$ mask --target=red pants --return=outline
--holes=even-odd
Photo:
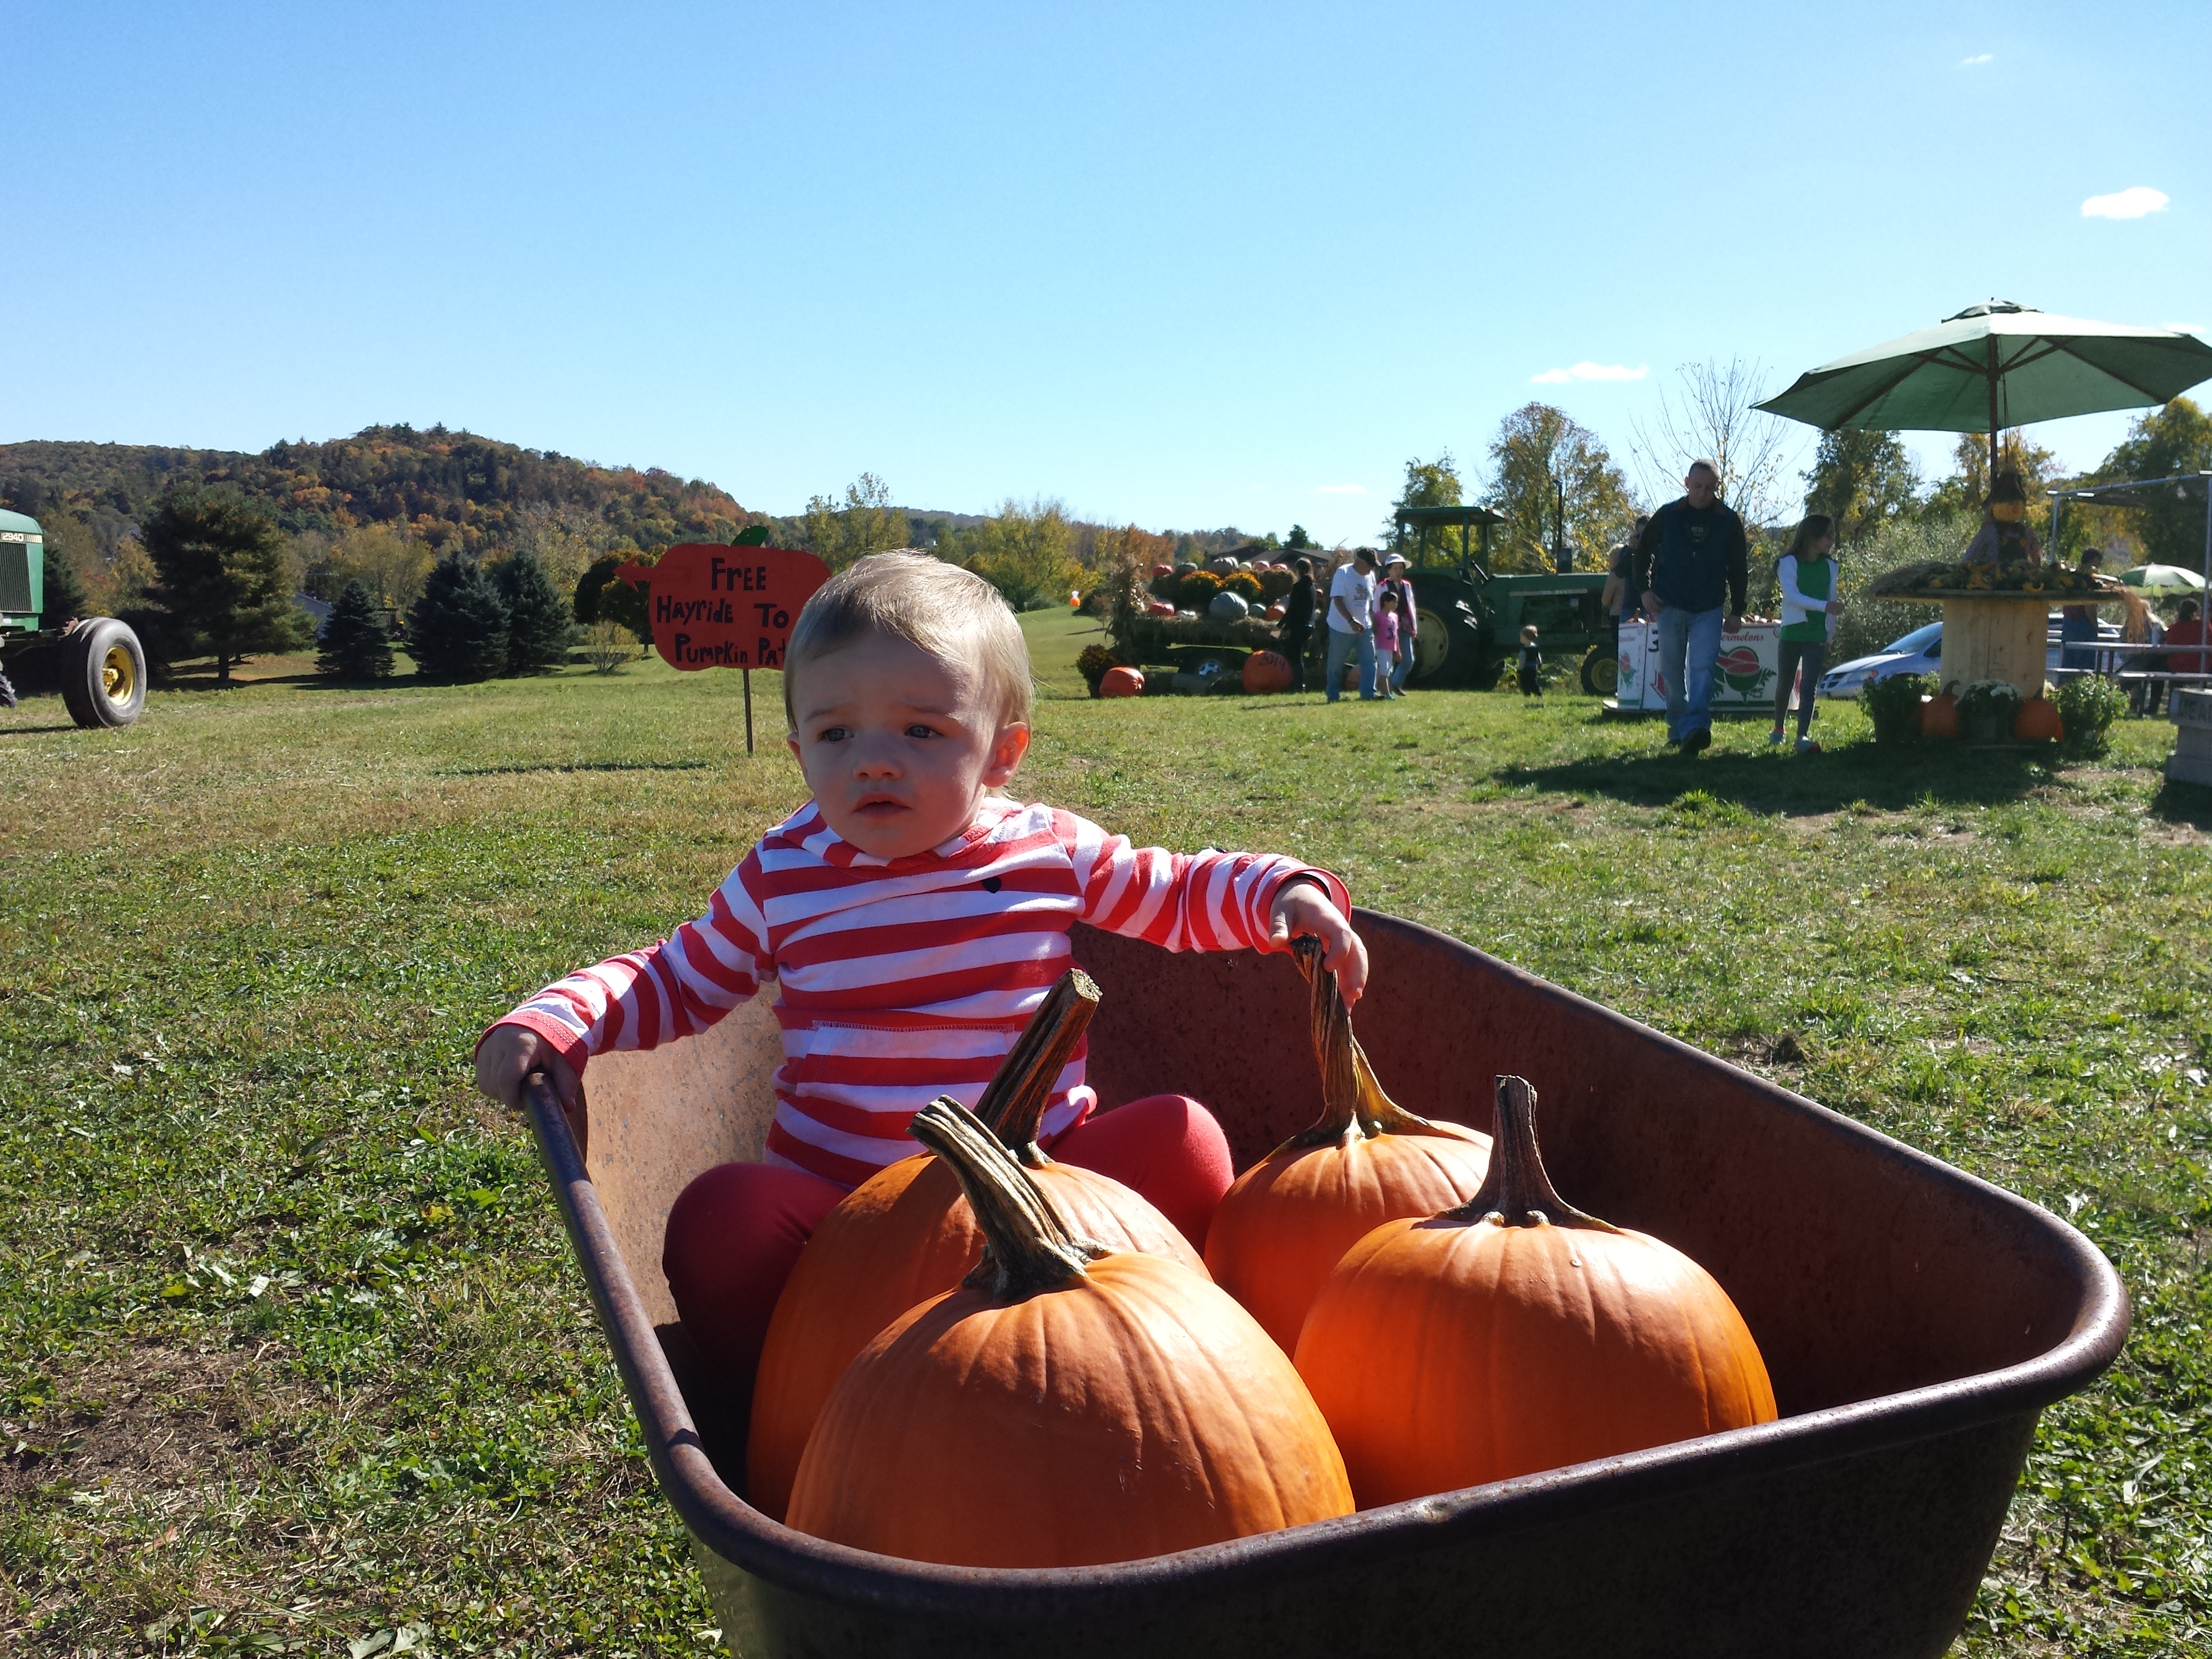
[[[738,1389],[747,1395],[776,1301],[808,1238],[848,1189],[802,1171],[758,1164],[728,1163],[708,1170],[688,1185],[670,1211],[662,1265],[678,1312],[696,1349]],[[1211,1215],[1234,1178],[1231,1155],[1218,1123],[1204,1107],[1183,1096],[1151,1096],[1091,1118],[1060,1137],[1050,1150],[1057,1159],[1111,1176],[1141,1194],[1165,1215],[1201,1254]]]

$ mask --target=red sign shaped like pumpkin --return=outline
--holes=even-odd
[[[616,579],[649,588],[649,611],[655,648],[662,659],[678,670],[691,671],[713,667],[781,668],[793,624],[804,604],[830,577],[829,567],[808,552],[764,546],[689,544],[672,546],[655,565],[626,562],[614,571]]]

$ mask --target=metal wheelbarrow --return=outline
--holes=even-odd
[[[1540,1091],[1546,1162],[1572,1202],[1686,1250],[1729,1290],[1764,1352],[1783,1415],[1775,1423],[1388,1507],[1275,1534],[1125,1564],[1054,1571],[963,1569],[874,1556],[789,1531],[744,1501],[744,1423],[718,1420],[659,1270],[665,1217],[684,1185],[712,1164],[760,1153],[781,1048],[767,995],[702,1036],[592,1064],[588,1160],[549,1091],[533,1096],[531,1113],[566,1221],[664,1491],[684,1520],[730,1650],[746,1658],[1203,1655],[1459,1656],[1935,1659],[1962,1629],[2044,1407],[2090,1383],[2119,1352],[2130,1316],[2118,1274],[2086,1238],[2039,1207],[1431,929],[1363,910],[1376,996],[1359,1009],[1360,1035],[1392,1095],[1414,1110],[1489,1129],[1494,1074],[1518,1072]],[[1164,1091],[1195,1096],[1220,1117],[1242,1169],[1318,1115],[1321,1089],[1304,1035],[1306,987],[1286,957],[1174,954],[1079,927],[1073,952],[1106,994],[1091,1034],[1090,1079],[1108,1104]]]

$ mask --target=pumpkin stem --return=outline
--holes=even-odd
[[[1549,1224],[1616,1232],[1620,1230],[1569,1205],[1556,1193],[1539,1153],[1534,1122],[1535,1090],[1519,1076],[1500,1075],[1496,1079],[1497,1102],[1492,1151],[1486,1180],[1478,1193],[1463,1205],[1443,1212],[1442,1218],[1465,1223],[1489,1220],[1512,1226]]]
[[[1310,1148],[1341,1143],[1356,1126],[1364,1139],[1385,1133],[1410,1133],[1433,1130],[1434,1124],[1396,1105],[1382,1088],[1365,1053],[1354,1035],[1334,972],[1321,965],[1324,949],[1318,939],[1305,936],[1291,941],[1291,957],[1310,984],[1310,1034],[1322,1080],[1325,1106],[1320,1119],[1277,1150]]]
[[[982,1289],[996,1300],[1012,1302],[1083,1276],[1088,1261],[1105,1253],[1102,1248],[1072,1235],[1025,1169],[981,1120],[950,1097],[940,1097],[915,1114],[908,1133],[951,1166],[987,1242],[982,1261],[963,1283]]]
[[[1005,1057],[977,1104],[975,1114],[1024,1164],[1036,1169],[1051,1162],[1035,1142],[1038,1124],[1060,1073],[1081,1042],[1103,996],[1097,984],[1079,969],[1071,968],[1054,986]]]

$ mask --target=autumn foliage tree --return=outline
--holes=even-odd
[[[1060,601],[1082,581],[1084,571],[1074,557],[1072,529],[1061,502],[1040,498],[1026,504],[1008,499],[997,515],[957,535],[958,562],[991,583],[1015,610],[1030,609]]]
[[[1826,514],[1836,521],[1838,541],[1856,546],[1885,526],[1914,513],[1919,506],[1920,477],[1911,457],[1895,432],[1839,429],[1822,432],[1813,466],[1802,474],[1808,488],[1804,503],[1806,513]]]
[[[1626,479],[1600,439],[1556,407],[1534,401],[1504,418],[1489,449],[1492,481],[1484,503],[1505,520],[1493,532],[1493,556],[1499,568],[1542,569],[1551,566],[1556,507],[1564,518],[1564,539],[1577,567],[1601,570],[1608,550],[1628,528],[1634,514]]]

